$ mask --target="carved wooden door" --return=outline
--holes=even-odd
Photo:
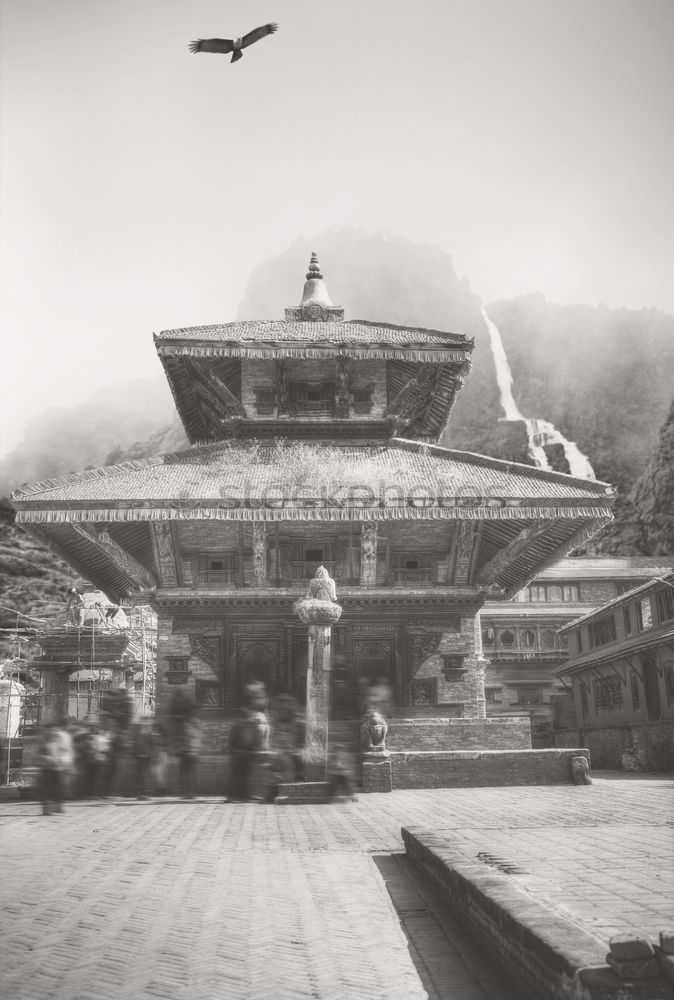
[[[260,681],[264,684],[268,694],[272,694],[276,692],[278,677],[279,647],[278,637],[270,637],[238,636],[236,642],[236,657],[238,688],[239,695],[247,683],[254,681]]]

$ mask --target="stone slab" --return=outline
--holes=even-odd
[[[616,961],[628,961],[653,958],[655,953],[650,937],[624,934],[612,936],[609,941],[609,945],[610,953]]]
[[[329,802],[329,782],[294,782],[292,783],[284,783],[279,785],[275,804],[312,804]]]

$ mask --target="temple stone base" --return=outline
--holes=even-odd
[[[363,759],[362,770],[362,787],[364,792],[391,792],[393,788],[391,762],[390,758],[368,759]]]
[[[329,783],[321,781],[284,783],[279,785],[276,804],[308,804],[323,803],[329,801]]]

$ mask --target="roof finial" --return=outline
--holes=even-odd
[[[315,279],[322,279],[323,277],[316,252],[312,250],[308,271],[306,275],[306,280]]]
[[[312,250],[302,297],[299,307],[285,309],[286,320],[315,321],[342,321],[344,317],[344,309],[334,306],[330,298],[321,270],[316,251]]]

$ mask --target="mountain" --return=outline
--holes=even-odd
[[[672,555],[674,551],[674,399],[666,419],[660,430],[658,446],[643,473],[637,480],[618,513],[614,522],[605,530],[597,544],[597,552],[616,554]]]

